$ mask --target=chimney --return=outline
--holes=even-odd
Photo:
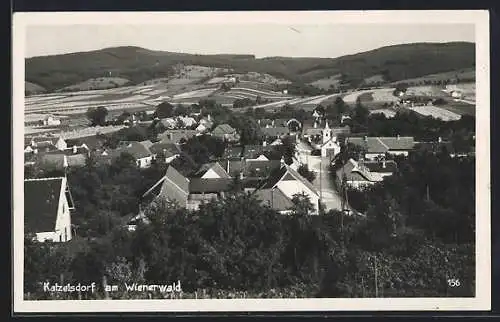
[[[73,145],[73,154],[76,154],[77,152],[77,146],[75,145]]]

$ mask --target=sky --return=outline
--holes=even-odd
[[[26,57],[41,56],[93,50],[119,46],[139,46],[147,49],[197,54],[254,54],[257,58],[275,56],[298,57],[317,57],[334,58],[396,44],[419,42],[443,42],[460,41],[475,42],[474,25],[470,24],[378,24],[285,25],[281,24],[215,25],[186,24],[150,25],[48,25],[28,26],[26,30]]]

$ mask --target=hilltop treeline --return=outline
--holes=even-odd
[[[383,75],[385,81],[392,82],[442,72],[474,67],[475,61],[475,49],[473,43],[454,42],[456,43],[421,43],[390,46],[358,54],[334,58],[299,58],[273,57],[257,59],[252,55],[198,55],[153,51],[137,47],[118,47],[94,51],[32,58],[26,59],[26,80],[52,91],[92,78],[108,76],[110,72],[113,77],[121,77],[130,80],[132,84],[137,84],[153,78],[172,76],[173,72],[172,66],[180,63],[233,69],[237,73],[255,72],[266,73],[300,83],[308,83],[329,76],[341,74],[344,86],[358,87],[368,77],[378,74]]]

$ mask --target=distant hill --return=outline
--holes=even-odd
[[[176,72],[174,66],[180,64],[232,69],[236,73],[259,72],[301,83],[310,83],[336,75],[340,75],[340,83],[349,86],[358,86],[366,79],[376,76],[386,82],[392,82],[460,69],[475,67],[475,43],[459,42],[450,43],[418,43],[389,46],[362,53],[335,58],[307,58],[269,57],[257,59],[252,55],[199,55],[150,50],[138,47],[116,47],[93,51],[31,58],[26,59],[26,81],[38,84],[48,91],[52,91],[83,82],[89,79],[104,77],[118,77],[130,80],[130,85],[144,82],[151,79],[173,76]]]
[[[40,94],[46,92],[45,88],[44,88],[39,85],[29,82],[25,82],[25,95],[26,95]]]

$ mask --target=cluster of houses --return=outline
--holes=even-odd
[[[307,196],[313,205],[312,214],[319,214],[321,206],[320,192],[296,170],[303,162],[299,154],[311,154],[316,151],[315,157],[325,158],[333,164],[341,153],[342,146],[358,145],[364,153],[340,165],[335,173],[337,184],[344,184],[357,189],[375,184],[396,172],[399,165],[387,155],[408,155],[419,143],[409,136],[382,137],[356,136],[351,133],[349,126],[331,127],[327,121],[318,116],[312,123],[289,120],[258,120],[263,136],[261,145],[241,145],[239,132],[228,124],[216,124],[208,116],[191,125],[191,129],[177,129],[178,120],[161,119],[167,130],[158,135],[158,142],[144,141],[120,142],[115,149],[104,149],[96,136],[65,140],[61,137],[38,137],[25,140],[25,165],[40,161],[55,164],[62,168],[83,166],[91,152],[98,162],[110,162],[125,152],[132,156],[139,168],[149,168],[155,161],[169,165],[164,175],[142,195],[141,205],[146,205],[155,200],[172,201],[189,210],[196,210],[205,202],[223,197],[235,189],[237,185],[246,192],[253,194],[264,204],[283,214],[290,213],[294,206],[293,198],[298,194]],[[71,239],[71,211],[75,207],[65,178],[25,179],[25,225],[37,233],[38,240],[66,241]],[[212,135],[225,141],[227,146],[222,156],[200,165],[188,172],[173,165],[172,161],[181,156],[187,156],[181,147],[187,140],[198,135]],[[280,149],[285,139],[298,147],[291,164],[286,164]],[[132,231],[139,220],[145,220],[144,213],[140,213],[127,223]],[[299,149],[299,145],[309,146],[309,150]],[[186,118],[181,121],[187,125],[191,121]],[[447,144],[439,139],[436,145]]]

